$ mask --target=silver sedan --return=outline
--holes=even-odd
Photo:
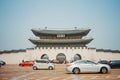
[[[66,68],[67,72],[76,74],[81,73],[98,73],[96,72],[106,73],[110,72],[111,69],[109,65],[105,64],[96,63],[92,61],[88,60],[77,60],[79,61],[74,61],[76,62],[66,64]]]

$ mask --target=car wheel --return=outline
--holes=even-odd
[[[101,73],[105,74],[105,73],[109,72],[108,71],[106,67],[102,67],[104,68],[101,68]]]
[[[76,74],[80,73],[80,69],[78,68],[74,68],[73,71],[74,74]]]
[[[50,65],[49,70],[53,70],[53,67],[51,66]]]
[[[35,66],[34,65],[33,70],[37,70],[37,67]]]

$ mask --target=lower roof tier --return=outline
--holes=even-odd
[[[93,38],[79,39],[34,39],[30,38],[29,40],[34,44],[36,45],[43,44],[47,44],[45,43],[50,44],[62,44],[60,43],[65,44],[63,43],[67,44],[70,43],[68,44],[72,43],[70,44],[77,43],[82,44],[86,44],[90,43],[93,39]]]

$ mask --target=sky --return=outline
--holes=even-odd
[[[85,37],[92,37],[95,39],[91,42],[87,46],[91,48],[104,49],[120,50],[120,0],[0,0],[0,51],[7,50],[14,50],[30,48],[34,48],[36,46],[28,40],[31,37],[37,37],[32,33],[31,29],[34,28],[39,28],[44,29],[45,27],[52,28],[72,28],[76,27],[81,28],[90,28],[91,30],[87,36]]]

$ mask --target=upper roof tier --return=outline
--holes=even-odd
[[[85,36],[88,34],[91,29],[81,29],[77,28],[71,29],[42,29],[38,28],[34,28],[30,30],[37,36],[40,36],[41,34],[44,35],[50,35],[63,34],[67,35],[80,34],[80,35]]]

